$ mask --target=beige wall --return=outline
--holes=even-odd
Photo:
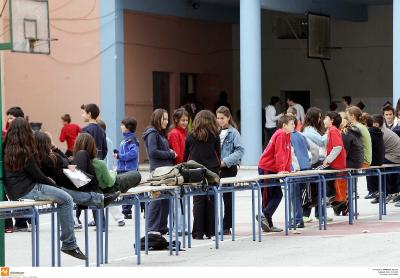
[[[162,16],[153,15],[130,12],[125,12],[125,84],[126,114],[136,117],[138,121],[138,137],[141,137],[145,127],[149,124],[149,120],[153,109],[153,92],[152,71],[170,72],[170,76],[171,110],[178,107],[180,101],[179,97],[180,87],[180,72],[199,73],[197,92],[198,100],[204,103],[208,108],[213,109],[214,104],[217,100],[220,91],[225,90],[232,94],[232,53],[231,24],[216,23]],[[141,160],[146,159],[146,152],[141,143]]]
[[[65,113],[71,114],[72,120],[82,126],[80,105],[89,102],[100,103],[100,85],[99,78],[100,74],[99,45],[99,1],[94,0],[76,1],[53,0],[49,3],[50,17],[50,37],[59,40],[52,42],[50,56],[44,55],[20,54],[7,51],[2,52],[4,75],[3,83],[4,87],[3,101],[5,110],[11,106],[21,106],[31,122],[43,122],[43,129],[51,132],[54,137],[58,137],[61,125],[60,116]],[[66,144],[57,141],[61,147],[66,148]]]

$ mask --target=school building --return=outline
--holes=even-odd
[[[171,112],[192,97],[212,111],[221,91],[226,91],[235,117],[240,117],[241,134],[246,151],[242,164],[255,166],[262,151],[262,109],[273,95],[280,96],[283,102],[288,95],[296,98],[306,107],[317,106],[326,111],[331,101],[340,100],[341,96],[351,95],[354,104],[361,100],[366,106],[366,111],[376,114],[386,101],[396,104],[400,94],[400,0],[395,0],[147,0],[53,0],[49,2],[51,55],[33,55],[2,51],[3,120],[5,110],[11,106],[21,106],[32,122],[43,122],[43,129],[51,132],[56,143],[61,127],[61,114],[70,113],[73,121],[83,126],[80,107],[83,103],[99,103],[101,110],[101,117],[107,124],[107,133],[115,145],[121,140],[120,121],[127,114],[138,119],[137,136],[141,137],[154,108],[163,107]],[[327,52],[331,59],[323,60],[308,57],[308,13],[322,16],[328,26],[329,44],[319,49]],[[8,25],[4,20],[0,39],[7,41]],[[147,157],[141,140],[141,161]]]

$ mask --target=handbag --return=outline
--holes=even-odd
[[[63,172],[68,179],[78,188],[79,188],[86,185],[87,184],[91,181],[91,178],[86,174],[82,171],[77,168],[76,167],[75,171],[71,171],[70,169],[63,169]]]

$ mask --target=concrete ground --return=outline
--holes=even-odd
[[[366,192],[366,185],[365,178],[360,178],[359,183],[359,218],[353,225],[349,225],[347,217],[333,215],[333,211],[328,208],[328,213],[335,221],[328,223],[327,230],[319,230],[317,221],[307,224],[297,235],[292,232],[287,237],[283,233],[263,233],[262,242],[252,241],[251,218],[251,191],[236,193],[236,241],[232,241],[229,235],[220,245],[220,249],[215,251],[213,240],[192,240],[192,248],[180,252],[179,256],[169,256],[168,251],[154,251],[146,255],[142,252],[142,267],[157,266],[258,266],[281,267],[285,266],[330,267],[391,267],[400,265],[400,208],[394,207],[393,203],[388,203],[388,215],[383,217],[382,221],[378,221],[378,207],[363,198]],[[109,262],[108,266],[113,267],[117,266],[132,267],[136,266],[136,257],[133,250],[133,220],[126,220],[126,226],[120,228],[115,221],[110,220],[110,241]],[[5,234],[6,246],[6,266],[31,266],[31,260],[30,233],[24,232]],[[41,266],[50,266],[50,218],[47,214],[40,217],[40,254]],[[95,253],[95,233],[94,228],[90,227],[90,249],[89,253],[91,265],[95,265],[96,261]],[[83,266],[84,262],[62,254],[62,266]],[[274,216],[274,221],[277,226],[283,227],[284,211],[283,201]],[[84,250],[83,231],[77,229],[76,234],[79,246]],[[256,169],[240,169],[239,176],[248,176],[256,174]]]

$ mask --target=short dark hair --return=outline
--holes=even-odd
[[[102,120],[97,120],[97,124],[105,131],[106,131],[106,123]]]
[[[380,114],[374,114],[373,116],[372,114],[372,119],[373,123],[378,123],[379,127],[382,127],[384,122],[384,119],[382,115]]]
[[[15,118],[20,117],[24,118],[25,116],[23,111],[21,107],[15,106],[16,107],[11,107],[7,110],[6,115],[11,115],[15,117]]]
[[[386,111],[392,111],[394,115],[395,111],[394,109],[390,104],[386,104],[382,109],[383,113]]]
[[[277,124],[278,128],[282,128],[285,123],[286,125],[291,121],[295,122],[295,117],[294,117],[290,115],[282,115],[278,120]]]
[[[337,102],[331,102],[330,106],[330,110],[333,111],[335,111],[338,107],[339,106],[335,103]]]
[[[352,100],[351,96],[342,96],[342,99],[348,104],[346,105],[350,105]]]
[[[280,98],[276,96],[272,96],[270,99],[270,103],[269,104],[274,106],[274,105],[280,101]]]
[[[338,113],[334,111],[331,111],[326,114],[327,118],[328,117],[332,120],[332,124],[336,127],[339,128],[341,124],[342,120],[342,118],[339,113]]]
[[[368,128],[369,127],[373,127],[373,119],[371,115],[367,114],[366,116],[365,114],[365,122]]]
[[[137,122],[137,120],[133,117],[128,117],[124,118],[121,122],[125,127],[126,128],[131,132],[136,132]]]
[[[92,119],[97,119],[100,113],[100,109],[99,108],[96,104],[91,103],[89,104],[83,105],[82,104],[81,109],[85,110],[85,112],[89,114],[90,113]]]
[[[64,114],[61,118],[64,122],[71,123],[71,118],[69,114]]]

